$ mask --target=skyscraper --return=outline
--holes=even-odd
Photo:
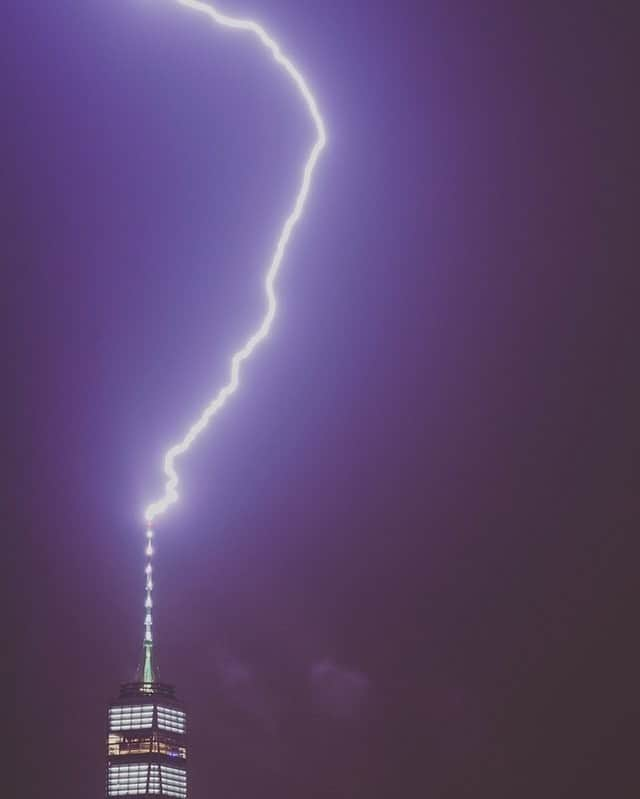
[[[106,791],[107,797],[175,797],[182,799],[187,798],[186,737],[186,714],[182,705],[176,698],[174,687],[156,681],[152,664],[152,577],[153,533],[150,527],[147,531],[146,557],[145,632],[143,641],[144,659],[142,681],[122,685],[118,699],[111,703],[108,710],[107,764]]]
[[[143,683],[122,684],[119,698],[110,705],[108,713],[107,797],[137,797],[142,796],[187,798],[186,744],[186,715],[181,705],[176,699],[174,687],[155,682]]]

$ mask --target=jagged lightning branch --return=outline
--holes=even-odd
[[[178,499],[177,487],[179,479],[175,466],[176,458],[186,452],[215,415],[239,386],[240,365],[250,356],[255,348],[269,333],[277,308],[274,286],[291,234],[303,211],[311,185],[313,173],[320,154],[326,144],[325,126],[316,102],[304,78],[297,68],[282,52],[276,41],[256,21],[234,18],[221,13],[212,6],[198,0],[176,0],[179,4],[205,14],[215,23],[221,26],[253,34],[271,54],[276,63],[282,67],[298,88],[316,128],[317,137],[305,164],[301,185],[292,210],[284,224],[271,262],[265,278],[265,289],[267,297],[267,311],[260,325],[241,348],[232,356],[229,382],[220,390],[180,442],[171,447],[165,455],[164,470],[167,479],[163,496],[148,506],[145,512],[145,518],[149,524]]]
[[[302,215],[310,189],[313,175],[319,157],[326,144],[325,126],[316,102],[304,78],[297,68],[282,52],[277,42],[255,21],[230,17],[208,4],[199,0],[175,0],[181,5],[205,14],[215,23],[220,26],[253,34],[270,53],[277,64],[284,69],[299,90],[315,126],[317,136],[304,167],[301,184],[292,209],[281,230],[273,256],[265,277],[265,289],[267,300],[267,309],[260,325],[250,336],[242,348],[232,356],[229,380],[219,391],[181,441],[170,448],[164,457],[164,472],[166,479],[163,495],[145,509],[145,518],[147,522],[145,620],[144,650],[145,654],[143,681],[147,685],[155,681],[152,666],[152,592],[153,520],[165,512],[169,506],[177,501],[179,479],[175,466],[175,459],[186,452],[229,398],[238,389],[241,364],[249,357],[260,342],[267,337],[276,313],[277,305],[274,284],[285,254],[286,248],[294,228]]]

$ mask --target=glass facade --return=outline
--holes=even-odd
[[[154,705],[139,705],[137,706],[127,706],[113,707],[109,709],[109,721],[111,730],[122,730],[151,728],[153,720],[154,709]]]
[[[183,734],[186,732],[186,717],[184,712],[166,707],[158,706],[157,710],[158,718],[158,724],[159,728]]]
[[[143,763],[120,766],[110,766],[108,773],[108,796],[129,796],[152,795],[178,797],[178,799],[187,799],[187,778],[185,769],[176,768],[155,764]]]
[[[155,734],[151,736],[123,735],[110,734],[108,740],[108,756],[131,754],[159,753],[174,757],[186,759],[186,747],[183,742],[166,735],[160,736]]]
[[[119,700],[110,707],[108,713],[107,760],[107,797],[135,797],[139,796],[187,798],[186,739],[186,715],[175,698],[172,687],[151,683],[140,683],[123,686]]]

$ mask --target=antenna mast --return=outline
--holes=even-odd
[[[153,583],[152,574],[153,538],[154,534],[149,521],[146,532],[146,546],[145,550],[146,562],[145,568],[146,582],[145,607],[145,620],[144,625],[145,629],[143,645],[144,649],[144,658],[143,683],[150,684],[154,682],[154,674],[152,664],[152,651],[153,647],[152,626],[152,609],[153,605],[152,598]]]

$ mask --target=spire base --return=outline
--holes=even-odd
[[[148,645],[145,645],[145,654],[143,674],[143,683],[153,683],[155,679],[152,666],[152,647]]]

